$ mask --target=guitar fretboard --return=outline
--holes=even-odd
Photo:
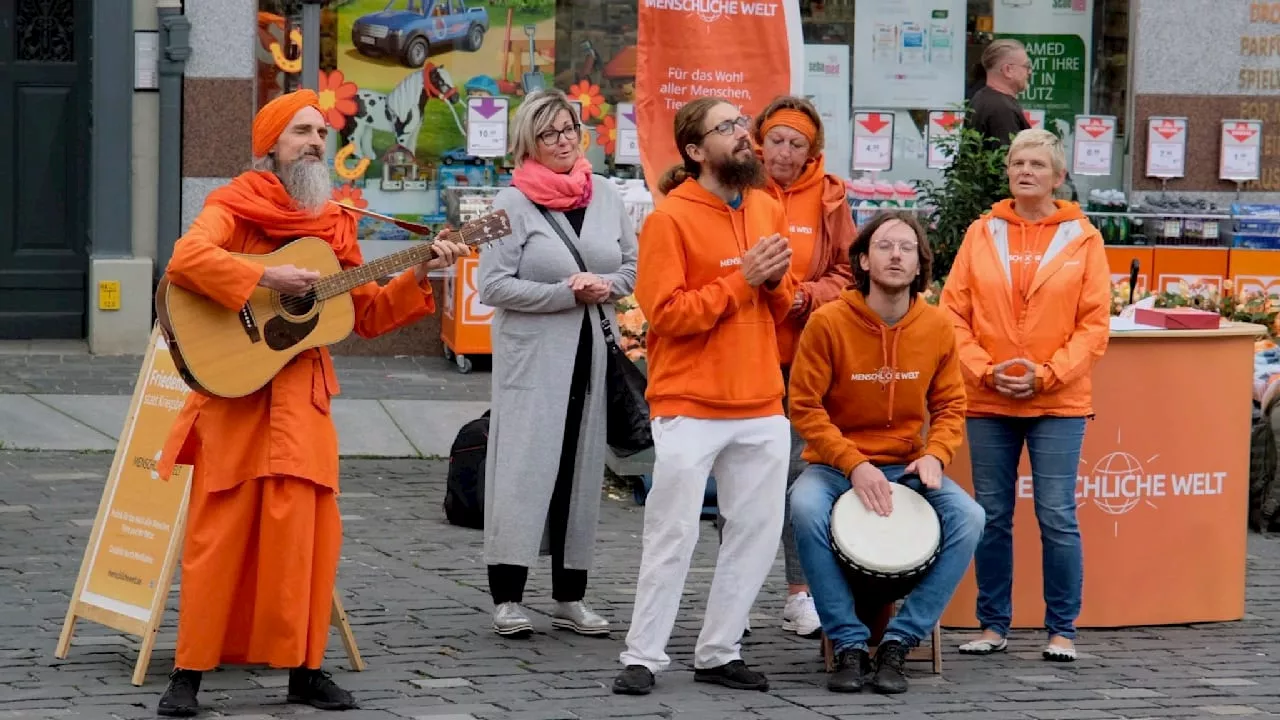
[[[315,283],[314,289],[317,299],[324,300],[346,293],[358,286],[374,281],[421,263],[433,257],[434,253],[432,247],[435,241],[430,239],[405,249],[321,279]],[[467,243],[480,231],[465,227],[459,231],[447,233],[442,239]]]

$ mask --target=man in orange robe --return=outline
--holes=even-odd
[[[234,400],[191,393],[164,447],[160,471],[167,478],[176,462],[194,466],[183,557],[176,662],[157,710],[161,716],[194,716],[202,672],[224,664],[260,664],[290,669],[287,700],[329,710],[353,709],[355,700],[322,670],[342,535],[338,504],[338,444],[329,401],[339,390],[329,353],[323,348],[303,352],[281,370],[264,389]],[[329,201],[331,188],[324,148],[327,131],[315,92],[305,89],[276,98],[261,109],[253,123],[254,168],[211,193],[189,230],[177,243],[165,274],[171,283],[203,295],[235,312],[259,285],[288,294],[303,294],[320,276],[315,272],[292,266],[266,268],[230,253],[264,254],[300,236],[317,236],[329,243],[344,268],[362,264],[354,214]],[[399,275],[384,287],[372,282],[352,290],[357,334],[371,338],[420,319],[436,310],[426,272],[451,266],[468,247],[437,238],[435,258]]]

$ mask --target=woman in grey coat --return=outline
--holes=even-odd
[[[513,234],[479,254],[479,294],[481,302],[496,308],[492,322],[492,403],[485,483],[485,559],[494,609],[493,630],[504,636],[527,636],[534,628],[522,604],[528,570],[543,550],[552,555],[553,625],[587,635],[608,634],[610,623],[583,603],[592,559],[600,505],[606,446],[605,344],[597,307],[602,308],[619,338],[613,302],[634,290],[637,249],[635,233],[618,192],[608,180],[594,176],[580,149],[582,127],[563,93],[549,89],[528,94],[516,113],[512,126],[513,186],[496,195],[494,208],[508,211]],[[586,273],[540,209],[545,208],[581,256]]]

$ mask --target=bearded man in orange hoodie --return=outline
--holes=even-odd
[[[684,584],[699,532],[699,518],[708,475],[715,474],[719,509],[726,522],[702,629],[694,653],[695,680],[739,689],[768,690],[766,676],[747,667],[740,656],[740,641],[749,611],[774,561],[782,531],[790,433],[782,402],[784,388],[777,346],[776,326],[787,318],[794,300],[783,207],[760,188],[764,179],[748,133],[749,121],[733,104],[714,98],[702,98],[684,105],[675,115],[674,134],[683,161],[664,175],[659,188],[665,196],[646,220],[640,238],[635,295],[648,322],[648,391],[655,455],[651,489],[646,499],[642,557],[627,645],[620,659],[625,668],[614,681],[614,693],[645,694],[652,690],[655,675],[670,665],[665,649],[679,609]]]
[[[832,692],[857,692],[868,682],[877,693],[900,693],[908,690],[903,666],[908,652],[932,631],[968,567],[982,531],[985,515],[980,505],[942,473],[962,443],[966,395],[952,322],[945,312],[926,303],[921,293],[929,281],[932,257],[924,230],[911,213],[883,212],[862,228],[850,251],[855,285],[812,314],[799,342],[789,384],[791,420],[807,444],[803,457],[811,463],[790,490],[791,519],[799,553],[824,630],[833,645],[836,666],[826,682]],[[869,630],[855,611],[855,597],[830,542],[831,517],[836,500],[851,490],[868,510],[886,517],[893,512],[892,482],[920,492],[937,513],[941,528],[940,551],[934,563],[887,626],[873,662],[868,652]]]
[[[327,349],[302,352],[259,391],[237,399],[190,394],[168,438],[157,471],[169,478],[175,463],[194,465],[184,544],[175,667],[158,705],[158,715],[176,717],[196,715],[201,674],[222,664],[260,664],[289,669],[287,700],[329,711],[355,708],[354,698],[322,671],[342,536],[338,504],[338,445],[329,402],[339,389]],[[232,254],[265,254],[300,236],[317,236],[329,243],[345,269],[362,264],[353,215],[329,200],[333,189],[324,157],[327,128],[314,91],[302,90],[276,97],[257,113],[252,130],[254,168],[211,193],[186,234],[177,241],[165,274],[169,281],[238,312],[258,286],[293,295],[305,294],[320,274],[290,265],[268,268]],[[435,257],[381,286],[373,281],[352,290],[357,334],[370,338],[433,313],[435,305],[426,273],[451,266],[467,246],[438,239]]]

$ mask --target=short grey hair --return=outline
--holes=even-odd
[[[567,111],[580,126],[581,120],[576,115],[565,94],[557,89],[546,89],[536,91],[527,95],[516,111],[511,130],[512,142],[511,153],[517,167],[527,159],[536,156],[538,144],[537,136],[549,128],[560,111]]]
[[[985,71],[989,73],[997,71],[1003,63],[1007,62],[1009,56],[1019,52],[1027,52],[1024,44],[1018,40],[1010,38],[1002,38],[990,43],[984,50],[981,57],[981,61]]]
[[[1056,172],[1061,172],[1065,170],[1065,149],[1062,141],[1055,133],[1042,129],[1025,129],[1015,135],[1008,149],[1006,157],[1006,166],[1016,152],[1026,149],[1044,148],[1049,152],[1052,169]]]

